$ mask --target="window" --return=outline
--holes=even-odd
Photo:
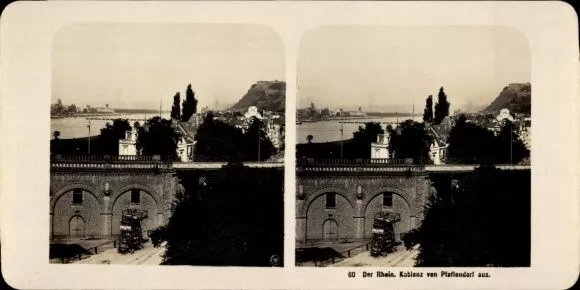
[[[82,189],[73,189],[73,197],[72,201],[73,205],[79,205],[83,203],[83,198]]]
[[[336,193],[327,193],[326,196],[326,208],[335,208],[336,206]]]
[[[382,201],[383,206],[390,207],[392,207],[393,203],[393,197],[392,193],[383,193],[383,203]]]
[[[131,204],[140,204],[140,190],[138,189],[132,189],[131,192]]]

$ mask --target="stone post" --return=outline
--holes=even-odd
[[[354,214],[354,238],[359,239],[363,239],[364,237],[364,232],[365,218],[364,213],[362,207],[363,202],[362,199],[363,195],[359,195],[360,197],[361,198],[357,198],[355,205]]]
[[[112,233],[111,231],[112,223],[112,214],[109,210],[110,196],[105,195],[103,199],[103,212],[101,213],[102,227],[103,225],[102,232],[102,236],[105,237],[110,238]]]

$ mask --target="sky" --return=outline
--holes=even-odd
[[[60,98],[64,104],[88,105],[100,107],[109,104],[112,108],[158,109],[161,102],[164,110],[169,110],[176,92],[180,91],[182,102],[185,97],[185,90],[190,83],[199,101],[198,108],[207,106],[213,109],[221,109],[233,105],[245,94],[253,83],[264,80],[285,80],[284,46],[277,34],[267,26],[230,24],[93,24],[77,24],[63,28],[54,36],[53,51],[52,104]]]
[[[511,83],[530,82],[530,54],[527,39],[517,31],[506,27],[458,26],[325,26],[316,28],[306,33],[300,45],[297,67],[298,98],[297,103],[299,108],[307,107],[312,101],[317,107],[356,109],[360,106],[363,111],[402,112],[412,113],[414,103],[416,113],[423,113],[426,97],[431,94],[436,104],[438,91],[442,86],[451,104],[450,113],[457,109],[468,112],[481,110],[495,99],[504,87]]]

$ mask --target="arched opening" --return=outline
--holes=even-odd
[[[51,197],[51,220],[50,237],[54,240],[82,237],[96,237],[100,235],[102,230],[101,223],[101,215],[102,209],[101,204],[90,188],[82,185],[74,185],[65,187],[55,192]]]
[[[78,215],[74,215],[70,220],[69,225],[69,237],[72,238],[83,238],[85,235],[85,222],[84,218]]]
[[[367,205],[364,213],[365,219],[364,234],[365,238],[372,238],[372,228],[375,214],[381,212],[400,214],[400,220],[393,225],[396,238],[400,240],[401,235],[411,230],[411,211],[410,206],[406,200],[399,193],[387,190],[385,190],[377,194],[371,199]]]
[[[354,228],[354,209],[352,204],[344,194],[336,191],[318,192],[311,200],[307,201],[305,238],[306,242],[312,242],[318,240],[346,240],[354,238],[355,229]]]
[[[120,227],[123,211],[126,209],[137,209],[146,213],[147,217],[141,221],[141,228],[145,237],[149,231],[158,227],[158,208],[156,200],[153,197],[150,192],[140,188],[133,187],[124,191],[116,198],[112,207],[111,235],[116,236],[120,234]]]

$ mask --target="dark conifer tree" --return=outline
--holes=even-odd
[[[432,95],[429,95],[427,99],[426,100],[426,107],[424,110],[423,121],[427,123],[433,123],[433,100]]]
[[[195,94],[192,89],[190,84],[189,84],[186,91],[186,97],[183,103],[181,117],[183,122],[185,122],[189,121],[192,116],[197,113],[197,99],[195,98]]]
[[[440,124],[443,119],[447,116],[449,115],[449,110],[450,104],[447,99],[447,96],[444,91],[443,87],[441,87],[439,92],[438,95],[438,101],[436,105],[435,104],[434,120],[433,120],[435,125],[436,125]]]
[[[174,97],[173,105],[171,111],[171,119],[180,120],[181,120],[181,115],[180,98],[180,94],[181,93],[177,92]]]

